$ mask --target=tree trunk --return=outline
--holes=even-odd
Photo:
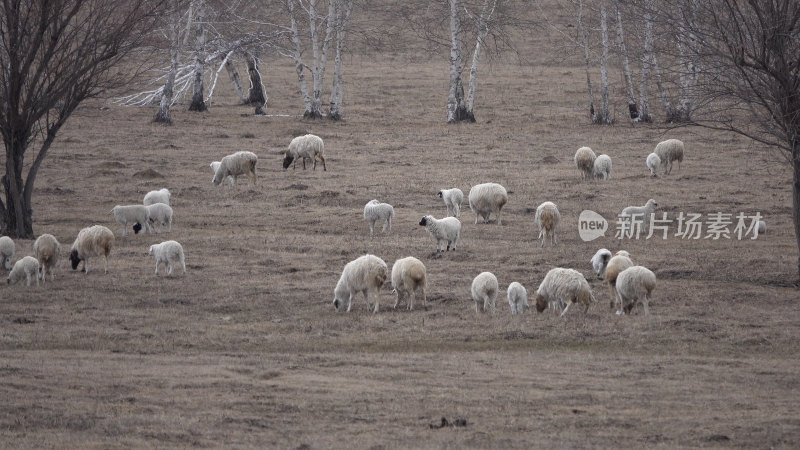
[[[198,111],[202,112],[207,110],[207,106],[204,100],[204,88],[203,84],[204,68],[205,63],[203,55],[205,44],[205,30],[204,23],[205,17],[201,6],[198,6],[194,22],[195,30],[195,70],[192,99],[189,108],[190,111]]]
[[[248,104],[248,98],[244,91],[241,81],[241,78],[236,67],[231,58],[228,58],[225,63],[225,67],[231,81],[232,86],[238,97],[239,97],[242,104]]]
[[[12,137],[6,144],[6,151],[8,156],[6,160],[6,173],[3,178],[3,186],[6,192],[5,226],[7,235],[24,239],[33,239],[32,222],[32,212],[29,205],[24,202],[23,192],[22,169],[24,150],[24,141],[18,137]]]
[[[450,123],[460,122],[466,119],[466,108],[464,98],[464,91],[462,82],[463,62],[463,47],[461,33],[460,13],[461,5],[460,0],[449,0],[450,10],[450,27],[451,39],[450,62],[450,79],[448,100],[447,107],[447,122]]]
[[[493,0],[491,8],[489,6],[489,0],[484,0],[478,26],[479,28],[475,46],[473,53],[472,63],[470,71],[470,77],[466,102],[465,121],[475,122],[474,109],[475,93],[477,85],[477,78],[478,66],[482,45],[489,32],[489,24],[497,4],[497,0]]]
[[[598,120],[595,107],[593,91],[590,74],[590,66],[589,35],[583,23],[583,17],[582,13],[583,9],[583,2],[579,1],[578,18],[578,32],[583,42],[587,84],[590,107],[590,118],[592,123],[596,123]]]
[[[290,25],[291,37],[293,44],[293,53],[292,57],[295,62],[295,67],[298,79],[300,90],[305,106],[304,118],[312,115],[313,105],[312,99],[308,92],[307,85],[304,72],[305,68],[302,57],[303,50],[298,31],[294,6],[294,0],[287,0],[287,6],[290,18]]]
[[[600,3],[601,21],[601,41],[602,49],[600,65],[601,89],[601,108],[598,123],[603,124],[612,124],[609,106],[608,81],[607,71],[608,55],[608,41],[607,12],[604,0]]]
[[[800,138],[796,134],[792,139],[791,147],[792,146],[791,154],[793,170],[792,190],[793,196],[793,216],[794,228],[799,255],[798,256],[798,275],[800,278]]]
[[[674,112],[671,107],[671,103],[663,84],[661,73],[657,57],[655,53],[651,53],[650,58],[655,76],[655,78],[660,100],[665,110],[666,123],[674,122]]]
[[[180,42],[178,29],[179,25],[177,18],[170,23],[170,69],[162,93],[159,105],[159,109],[154,120],[156,123],[172,124],[170,110],[173,99],[175,79],[179,63],[179,50]]]
[[[651,67],[650,67],[653,56],[653,48],[654,44],[653,31],[653,23],[650,9],[652,6],[652,0],[645,1],[645,11],[643,17],[645,24],[645,31],[644,46],[641,61],[641,73],[640,96],[639,120],[643,122],[652,122],[652,118],[649,109],[649,79]]]
[[[626,86],[627,101],[629,110],[630,119],[634,122],[638,122],[641,118],[638,110],[636,101],[628,56],[624,39],[623,25],[621,13],[619,6],[619,0],[613,0],[613,3],[617,18],[617,42],[620,52]]]
[[[328,117],[332,120],[341,120],[343,113],[343,93],[342,54],[346,37],[347,26],[352,10],[353,0],[336,0],[336,12],[335,16],[336,20],[335,53],[333,83],[331,94],[330,108]]]
[[[260,72],[258,68],[260,60],[255,54],[247,52],[246,57],[248,70],[248,74],[250,81],[250,88],[246,103],[255,106],[255,114],[266,114],[266,109],[268,100],[262,80]]]

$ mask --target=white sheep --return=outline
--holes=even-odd
[[[527,300],[527,291],[523,285],[518,282],[513,282],[508,286],[507,293],[507,297],[510,307],[512,315],[517,314],[522,314],[529,306]]]
[[[684,155],[684,143],[677,139],[669,139],[658,143],[654,150],[664,165],[664,174],[667,174],[671,172],[673,162],[677,161],[680,169],[680,162],[682,162]]]
[[[460,211],[464,196],[462,191],[457,188],[452,188],[450,189],[440,190],[437,195],[443,200],[447,210],[447,215],[455,217],[460,217]]]
[[[576,152],[574,158],[574,163],[581,173],[584,180],[592,178],[596,156],[592,149],[588,147],[580,147]]]
[[[424,226],[429,233],[437,242],[437,252],[449,251],[452,243],[453,252],[456,250],[458,241],[460,237],[461,228],[461,224],[460,220],[454,217],[446,217],[441,219],[437,219],[430,215],[425,215],[418,224]],[[444,247],[445,241],[447,245],[445,250]]]
[[[171,232],[171,226],[173,218],[173,210],[169,205],[162,203],[156,203],[146,207],[148,216],[148,223],[152,231],[156,222],[158,222],[158,228],[157,233],[160,234],[163,226],[165,223],[168,227],[168,232]]]
[[[221,159],[220,163],[211,182],[215,185],[219,185],[228,177],[232,177],[235,185],[238,176],[245,175],[252,180],[255,185],[257,181],[256,167],[258,158],[254,153],[247,151],[240,151],[226,156]]]
[[[610,295],[610,306],[613,310],[620,302],[616,287],[617,280],[619,273],[634,265],[627,251],[621,250],[612,256],[609,250],[602,248],[596,253],[591,260],[592,265],[595,272],[601,280],[605,281],[609,287]]]
[[[221,164],[221,162],[220,161],[216,161],[209,164],[211,168],[213,173],[216,174],[216,173],[219,168]],[[235,185],[234,184],[234,178],[230,175],[225,178],[224,182],[225,182],[231,186]]]
[[[127,236],[127,224],[134,224],[134,232],[137,235],[142,226],[144,226],[148,234],[151,233],[151,228],[148,219],[148,211],[146,206],[142,205],[116,205],[111,211],[117,223],[122,225],[122,236]],[[139,224],[139,228],[135,226],[137,224]]]
[[[651,171],[651,176],[655,177],[657,176],[657,172],[661,163],[661,158],[656,153],[652,153],[647,156],[646,161],[646,167]]]
[[[402,298],[407,296],[407,309],[412,310],[414,306],[414,299],[420,295],[422,300],[423,306],[427,306],[425,289],[427,285],[426,266],[418,259],[410,256],[396,260],[392,268],[391,275],[391,280],[392,286],[397,295],[396,301],[393,307],[396,309]]]
[[[167,205],[170,205],[171,194],[169,190],[165,188],[163,188],[157,191],[151,191],[146,194],[143,199],[143,205],[148,206],[157,203],[163,203]]]
[[[160,263],[165,263],[165,275],[170,276],[172,275],[175,264],[180,264],[184,274],[186,274],[186,268],[183,248],[181,244],[173,240],[151,245],[149,249],[149,255],[154,256],[156,261],[155,273],[157,276]]]
[[[654,273],[648,269],[642,266],[633,266],[624,270],[618,275],[616,284],[618,293],[621,303],[621,308],[616,314],[629,314],[635,305],[640,302],[643,306],[645,315],[649,315],[648,306],[652,292],[655,288],[656,282],[656,277]]]
[[[16,262],[13,267],[8,276],[7,283],[11,285],[15,284],[25,278],[27,287],[31,285],[31,279],[35,280],[37,286],[39,286],[39,263],[36,258],[30,256],[26,256]]]
[[[470,208],[476,215],[475,220],[475,224],[477,224],[479,215],[483,217],[484,223],[488,223],[491,213],[495,213],[497,217],[497,224],[501,226],[501,210],[508,200],[507,190],[501,185],[496,183],[484,183],[473,186],[470,190],[468,196]]]
[[[626,221],[631,224],[629,230],[633,231],[635,227],[635,224],[640,223],[643,231],[648,229],[654,211],[658,204],[654,199],[649,199],[644,206],[630,206],[623,209],[619,215],[619,221]]]
[[[2,236],[4,237],[0,237],[0,257],[4,269],[9,270],[12,268],[11,261],[15,253],[15,244],[12,239],[6,236]]]
[[[603,180],[607,180],[611,178],[612,164],[612,159],[607,155],[604,154],[597,156],[593,164],[593,178],[602,178]]]
[[[471,287],[471,294],[475,304],[476,313],[480,313],[479,304],[483,302],[483,307],[482,311],[486,313],[490,306],[493,313],[496,309],[495,303],[499,288],[498,280],[495,275],[490,272],[482,272],[474,278]]]
[[[546,201],[539,205],[536,210],[535,219],[540,231],[538,239],[541,239],[541,246],[543,247],[549,233],[552,246],[557,244],[556,230],[560,221],[560,214],[556,205],[552,202]]]
[[[366,254],[346,264],[334,291],[333,305],[337,313],[344,308],[345,300],[347,304],[346,312],[350,312],[353,299],[358,293],[362,292],[367,303],[368,310],[372,309],[370,299],[370,292],[375,298],[375,303],[373,313],[377,313],[380,301],[380,290],[388,276],[388,267],[382,259],[374,255]]]
[[[394,216],[394,210],[391,204],[379,202],[376,198],[366,203],[363,216],[365,220],[369,223],[371,236],[373,235],[375,223],[378,221],[382,221],[382,232],[391,231],[391,223]]]
[[[40,265],[41,275],[43,282],[46,281],[46,276],[49,270],[52,282],[54,279],[54,273],[53,269],[59,258],[60,250],[60,245],[56,238],[50,234],[41,234],[35,241],[33,247],[34,254]]]
[[[106,227],[99,225],[95,225],[83,229],[79,232],[76,239],[71,248],[70,259],[73,270],[76,270],[81,261],[83,261],[83,269],[87,275],[89,271],[88,258],[103,255],[105,260],[104,273],[107,273],[108,265],[108,257],[115,243],[115,238],[113,232]]]
[[[548,306],[552,306],[558,309],[564,308],[560,316],[564,316],[571,305],[576,303],[584,306],[584,314],[587,312],[591,302],[595,302],[595,298],[588,283],[582,274],[572,269],[564,268],[554,268],[548,272],[537,290],[535,303],[538,312],[543,312]]]
[[[303,161],[303,169],[306,170],[305,162],[306,158],[312,159],[314,163],[313,169],[315,170],[317,163],[317,159],[321,160],[324,170],[327,171],[324,155],[324,144],[322,139],[318,136],[311,134],[307,134],[304,136],[299,136],[292,139],[285,153],[285,157],[283,161],[283,168],[287,169],[294,160],[296,169],[296,160],[301,157]]]

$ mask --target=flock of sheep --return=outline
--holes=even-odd
[[[645,267],[634,265],[629,253],[623,250],[613,254],[605,248],[598,250],[590,262],[596,274],[608,284],[611,295],[610,305],[619,314],[629,314],[635,305],[641,304],[645,314],[649,314],[648,306],[656,281],[655,273]],[[346,264],[334,291],[333,307],[337,312],[343,309],[350,311],[354,297],[359,293],[363,293],[370,311],[377,312],[380,301],[380,290],[388,276],[388,265],[380,258],[369,253]],[[585,277],[578,271],[568,268],[554,268],[548,272],[536,292],[534,303],[540,313],[549,308],[560,310],[563,317],[573,303],[584,307],[584,314],[595,298]],[[445,204],[448,217],[437,219],[431,215],[424,216],[419,222],[435,240],[437,252],[456,250],[461,231],[460,211],[465,196],[459,188],[439,190],[438,195]],[[395,261],[391,273],[391,284],[396,295],[395,309],[403,298],[408,297],[408,308],[413,309],[412,294],[425,304],[426,268],[418,258],[407,257]],[[508,199],[506,188],[496,183],[484,183],[471,187],[468,196],[469,207],[475,214],[475,224],[480,216],[487,224],[492,214],[496,215],[497,225],[502,223],[501,212]],[[580,147],[572,160],[584,179],[611,179],[612,161],[608,155],[598,156],[588,147]],[[471,293],[476,312],[494,310],[500,287],[496,276],[490,272],[482,272],[475,277],[471,286]],[[684,143],[676,139],[669,139],[658,144],[653,153],[646,158],[646,165],[654,177],[663,163],[665,175],[670,173],[673,162],[682,162],[684,154]],[[554,202],[546,201],[537,207],[535,218],[542,247],[549,238],[552,247],[558,244],[556,232],[561,218],[558,208]],[[392,205],[374,199],[365,204],[363,216],[370,229],[370,236],[374,234],[376,224],[381,224],[383,233],[389,231],[395,214]],[[516,280],[508,285],[507,298],[512,314],[522,313],[529,307],[526,288]],[[641,218],[645,227],[658,204],[651,198],[644,206],[629,206],[620,213],[620,220]],[[292,160],[288,151],[283,168],[287,167]]]

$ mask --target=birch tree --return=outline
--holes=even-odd
[[[125,85],[137,74],[136,65],[120,66],[151,34],[159,23],[157,19],[168,13],[167,2],[154,0],[28,0],[0,2],[0,86],[0,131],[6,152],[4,174],[1,179],[4,198],[0,200],[1,234],[26,239],[34,238],[31,203],[37,174],[60,130],[78,106],[84,101]],[[33,157],[25,175],[26,156]]]
[[[597,115],[597,119],[596,123],[603,124],[611,124],[612,120],[609,107],[608,78],[607,70],[609,49],[608,38],[608,27],[607,25],[608,17],[605,0],[601,0],[600,5],[601,44],[600,72],[601,94],[601,106],[600,111]]]
[[[192,87],[192,99],[188,110],[201,112],[207,110],[207,106],[204,98],[204,72],[206,62],[204,52],[205,52],[206,30],[205,32],[206,10],[203,0],[193,0],[190,7],[192,20],[191,25],[193,29],[194,39],[194,75]]]
[[[335,3],[335,16],[334,20],[335,38],[335,52],[333,82],[330,99],[330,107],[328,117],[332,120],[341,120],[343,116],[343,99],[344,95],[343,90],[343,64],[342,59],[346,38],[348,26],[353,7],[353,0],[328,0]]]
[[[461,21],[461,0],[448,0],[449,6],[449,17],[451,42],[450,51],[450,74],[449,91],[447,105],[447,122],[452,123],[467,120],[466,109],[462,79],[462,75],[464,63]]]
[[[257,55],[252,52],[246,52],[246,58],[248,71],[248,75],[250,82],[250,87],[246,101],[249,104],[255,107],[255,114],[266,114],[266,110],[268,98],[266,92],[259,69],[259,59]]]
[[[577,16],[578,28],[578,32],[582,45],[587,83],[587,89],[589,100],[589,112],[592,123],[597,123],[598,119],[595,107],[595,99],[591,79],[590,45],[588,28],[585,25],[583,20],[584,2],[580,0],[578,2],[578,12]]]
[[[625,42],[622,14],[619,5],[619,0],[612,0],[612,2],[616,18],[617,28],[616,38],[619,51],[626,88],[627,103],[630,119],[634,122],[640,121],[640,117],[635,96],[630,66],[627,49]]]
[[[178,6],[177,1],[173,1],[166,25],[166,33],[168,37],[169,43],[170,66],[169,67],[159,103],[159,108],[154,120],[156,123],[172,124],[170,108],[173,102],[175,81],[179,64],[179,55],[182,38],[182,34],[180,29],[181,21],[181,10]]]

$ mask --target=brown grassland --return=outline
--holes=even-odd
[[[53,281],[39,287],[0,287],[0,445],[7,448],[252,447],[307,448],[752,447],[796,448],[800,443],[797,256],[791,221],[790,171],[773,154],[739,137],[695,128],[667,130],[658,124],[631,126],[625,122],[618,81],[614,91],[617,125],[606,127],[590,126],[585,115],[585,78],[579,60],[553,58],[546,29],[523,46],[525,63],[501,59],[482,67],[475,124],[446,125],[447,60],[395,55],[351,55],[346,62],[346,121],[303,122],[293,65],[279,58],[264,61],[271,117],[253,117],[252,108],[238,106],[227,86],[219,84],[208,113],[191,113],[176,107],[171,128],[151,123],[155,110],[89,102],[70,119],[40,171],[34,196],[34,232],[55,234],[65,249]],[[763,213],[769,231],[757,239],[614,239],[614,223],[605,237],[586,243],[578,236],[578,214],[588,208],[610,219],[625,206],[644,204],[650,197],[673,219],[680,213]],[[349,313],[333,313],[333,289],[345,263],[368,252],[388,262],[411,255],[426,263],[429,280],[427,307],[393,310],[394,297],[384,285],[379,313],[368,313],[360,295]],[[464,202],[462,240],[456,252],[434,253],[434,242],[418,223],[424,214],[445,215],[438,189],[500,182],[511,192],[502,225],[477,223]],[[618,317],[608,308],[608,288],[593,276],[589,260],[599,247],[628,250],[636,263],[649,267],[659,278],[649,313]],[[532,296],[548,269],[570,266],[587,276],[598,300],[585,315],[577,307],[561,318],[549,311],[511,317],[504,290],[512,280],[522,282]],[[123,237],[109,210],[116,204],[138,204],[146,191],[170,188],[175,217],[172,233]],[[107,275],[97,259],[88,275],[69,269],[66,254],[79,229],[96,223],[110,227],[118,236]],[[282,153],[292,136],[311,131],[324,139],[329,170],[281,170]],[[259,155],[257,185],[243,177],[235,187],[212,185],[209,163],[237,150],[251,150]],[[658,141],[677,136],[687,144],[685,162],[668,176],[651,178],[643,162]],[[614,158],[612,180],[583,183],[571,160],[576,148],[587,145]],[[148,246],[169,239],[180,241],[186,251],[187,275],[155,276]],[[472,277],[488,269],[501,282],[496,314],[475,314],[469,291]],[[533,218],[537,204],[555,201],[562,215],[558,246],[540,248]],[[361,211],[373,197],[395,205],[393,230],[370,239]],[[32,241],[17,241],[17,257],[32,254]],[[467,425],[434,428],[444,418]]]

